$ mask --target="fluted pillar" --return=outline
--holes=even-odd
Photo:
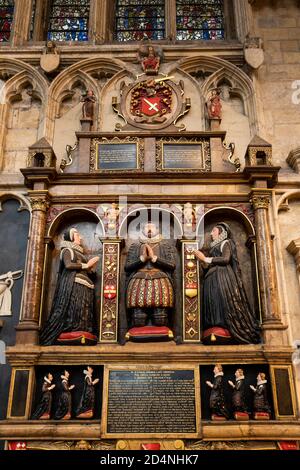
[[[46,215],[49,204],[47,191],[42,190],[40,191],[31,191],[29,195],[32,211],[32,215],[29,235],[27,259],[24,284],[23,305],[22,316],[19,324],[16,329],[17,331],[17,338],[15,342],[25,344],[38,344],[39,315],[42,285],[44,259],[45,253],[45,239]]]
[[[276,329],[282,326],[279,313],[275,267],[274,257],[270,230],[268,209],[270,202],[270,194],[256,193],[252,194],[251,202],[255,212],[255,222],[257,246],[257,257],[259,280],[263,329]]]

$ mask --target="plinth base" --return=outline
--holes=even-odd
[[[211,420],[214,421],[227,421],[227,418],[223,416],[219,416],[219,415],[214,414],[211,416]]]
[[[270,415],[269,413],[261,412],[256,412],[254,415],[254,420],[270,420]]]
[[[249,419],[249,414],[245,412],[238,412],[234,413],[234,419],[237,421],[248,421]]]

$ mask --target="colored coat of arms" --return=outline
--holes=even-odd
[[[172,101],[172,88],[163,81],[159,81],[151,79],[150,80],[139,82],[133,89],[131,95],[130,111],[134,117],[134,121],[138,123],[156,124],[165,122],[167,118],[167,115],[171,113]]]

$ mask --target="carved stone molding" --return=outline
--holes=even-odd
[[[288,164],[295,172],[300,173],[300,147],[298,147],[290,152],[286,160],[286,161]]]
[[[287,250],[290,254],[294,256],[297,270],[297,271],[300,276],[300,238],[296,240],[294,240],[288,245]],[[300,282],[300,277],[299,280]]]
[[[29,198],[32,209],[32,211],[38,211],[47,212],[47,211],[49,207],[49,200],[42,197],[31,197]]]
[[[251,203],[254,209],[254,210],[263,209],[268,209],[270,204],[270,196],[268,195],[253,195],[251,199]]]

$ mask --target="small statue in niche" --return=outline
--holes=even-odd
[[[118,207],[116,203],[112,203],[110,207],[106,210],[105,215],[105,221],[107,225],[108,232],[112,232],[116,233],[117,227],[117,223],[119,215],[119,211]]]
[[[223,378],[224,374],[223,372],[223,368],[221,364],[216,364],[213,371],[214,373],[214,382],[206,381],[207,386],[211,388],[210,400],[209,404],[212,415],[211,414],[211,419],[215,421],[221,421],[229,419],[229,414],[225,404],[223,384]]]
[[[32,420],[50,420],[52,401],[52,391],[55,387],[55,384],[52,384],[53,379],[53,375],[49,372],[44,378],[44,382],[42,388],[42,397],[37,407],[32,416]]]
[[[147,335],[159,338],[159,331],[154,329],[162,326],[161,334],[172,339],[173,333],[168,329],[169,317],[169,313],[174,306],[174,297],[173,274],[176,266],[175,264],[173,248],[171,244],[163,239],[156,224],[152,223],[146,223],[143,228],[143,232],[138,243],[133,243],[130,247],[128,254],[125,270],[128,275],[127,286],[127,307],[131,313],[131,323],[134,331],[130,330],[127,335],[127,339],[138,339],[140,332],[146,339]],[[135,327],[143,327],[142,331],[134,330]],[[151,325],[148,324],[150,320]]]
[[[96,98],[94,94],[93,90],[88,90],[82,97],[81,102],[83,102],[82,111],[82,118],[85,119],[91,119],[93,122],[94,116],[94,110],[95,106],[94,105],[96,101]]]
[[[62,381],[62,390],[60,395],[57,409],[54,416],[54,419],[59,420],[68,420],[71,418],[72,402],[71,390],[75,389],[75,385],[69,385],[69,380],[70,374],[66,369],[61,377]]]
[[[211,96],[207,105],[209,119],[222,119],[222,107],[220,95],[221,95],[221,91],[218,89],[214,90],[213,89]]]
[[[93,269],[94,271],[100,257],[94,257],[88,261],[83,248],[81,245],[82,239],[80,234],[76,228],[71,228],[64,235],[64,241],[61,246],[60,265],[56,288],[50,315],[40,335],[40,341],[43,346],[51,345],[57,342],[60,344],[95,344],[97,340],[96,332],[97,326],[94,304],[94,285],[91,278]]]
[[[229,380],[228,383],[233,389],[232,400],[232,404],[234,412],[234,416],[236,420],[240,420],[240,421],[249,419],[249,415],[247,411],[245,396],[245,378],[244,373],[242,369],[237,369],[235,373],[235,383]]]
[[[254,392],[254,403],[253,401],[254,419],[257,420],[269,420],[270,418],[271,410],[268,399],[266,373],[260,372],[257,377],[257,386],[250,385],[251,390]]]
[[[139,50],[137,56],[140,63],[143,71],[148,75],[157,75],[160,67],[161,58],[160,57],[156,51],[156,49],[151,45],[148,46],[142,45]]]
[[[248,300],[242,280],[242,275],[238,260],[236,246],[234,241],[231,236],[231,231],[229,226],[225,222],[220,222],[211,230],[211,238],[212,240],[208,257],[201,251],[195,251],[195,255],[202,264],[205,273],[203,283],[203,313],[204,325],[203,342],[215,342],[217,341],[225,343],[229,341],[233,338],[237,343],[244,344],[255,344],[260,342],[260,336],[258,323],[254,313],[251,308]]]
[[[95,399],[95,385],[99,383],[99,377],[93,380],[92,377],[94,371],[92,367],[88,366],[83,372],[85,376],[84,383],[84,387],[82,395],[79,406],[76,412],[76,417],[80,419],[89,419],[93,418],[94,413]]]

